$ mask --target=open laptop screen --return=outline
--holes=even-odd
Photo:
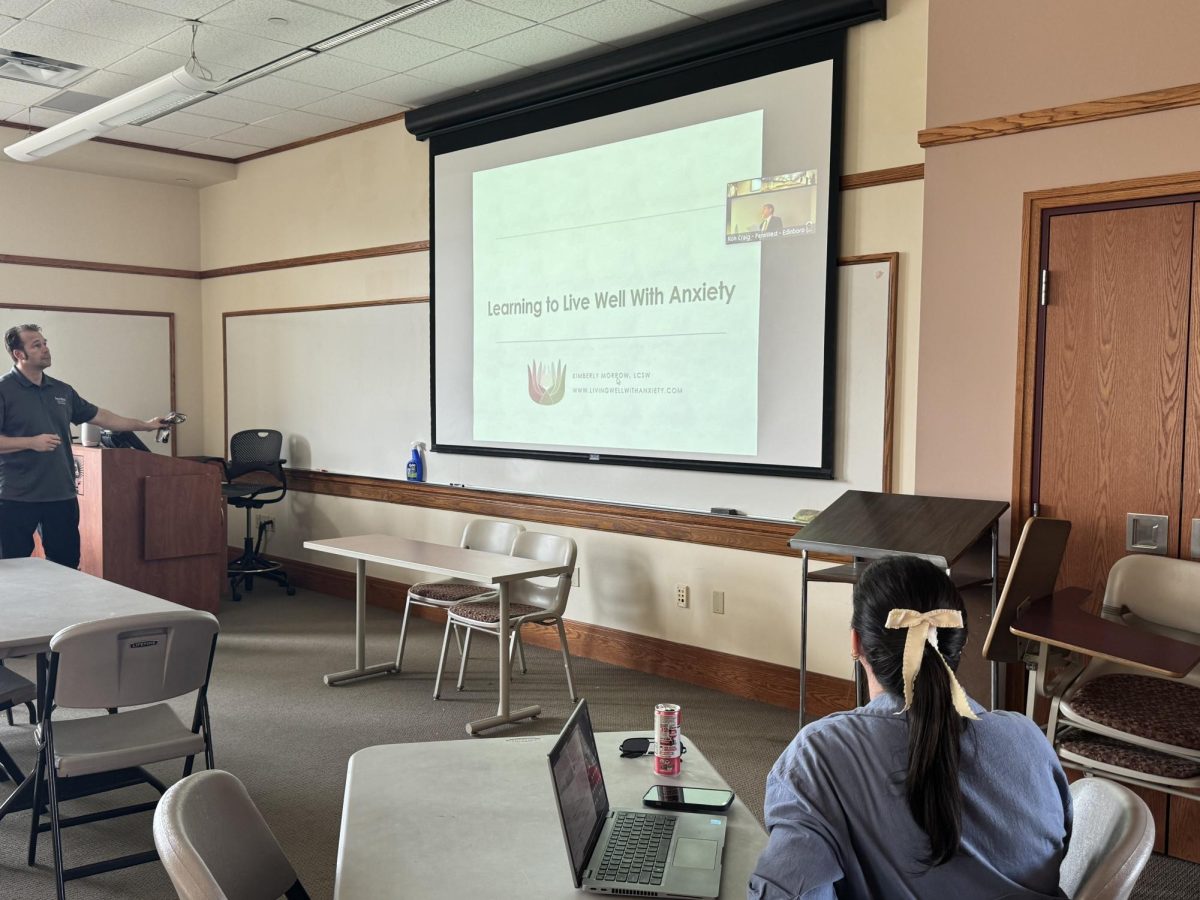
[[[550,765],[558,806],[577,886],[579,886],[583,871],[609,811],[609,806],[586,700],[581,701],[566,724],[549,756]]]

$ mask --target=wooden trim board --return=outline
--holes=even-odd
[[[566,620],[565,625],[572,655],[692,684],[746,699],[797,710],[799,669],[590,624]],[[273,557],[283,564],[293,585],[348,600],[354,599],[355,577],[353,573],[304,562]],[[854,707],[854,682],[810,671],[807,686],[810,715],[816,717]],[[367,603],[403,612],[408,585],[368,576]],[[523,628],[522,639],[529,645],[558,650],[558,639],[553,629]],[[444,610],[416,606],[413,613],[431,621],[445,622]],[[231,559],[241,554],[240,548],[228,548]]]

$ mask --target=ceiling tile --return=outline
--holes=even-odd
[[[287,55],[299,46],[212,26],[201,26],[196,37],[196,55],[201,63],[211,68],[214,63],[232,67],[240,73]],[[155,49],[179,55],[190,56],[192,33],[190,27],[185,26],[151,45]]]
[[[225,4],[229,0],[120,0],[125,4],[169,14],[181,19],[200,19]]]
[[[72,118],[74,114],[60,110],[45,109],[37,107],[32,107],[26,112],[20,114],[17,118],[22,124],[30,123],[35,126],[44,127],[49,127]]]
[[[247,125],[229,132],[221,136],[223,140],[246,144],[261,147],[275,147],[298,139],[283,132],[254,125]]]
[[[6,79],[0,79],[0,101],[15,103],[23,107],[36,104],[58,93],[58,89]]]
[[[547,26],[538,25],[474,47],[474,52],[516,64],[535,66],[551,62],[558,64],[565,63],[612,48],[582,37]]]
[[[179,68],[188,62],[188,57],[149,48],[143,48],[105,67],[105,70],[138,78],[141,83],[145,83]],[[239,74],[242,70],[210,62],[204,63],[216,79],[225,80]]]
[[[774,2],[774,0],[654,0],[656,3],[687,14],[711,20],[721,18]]]
[[[147,80],[106,70],[100,70],[71,85],[71,89],[80,91],[108,98],[112,98],[145,84]]]
[[[599,0],[475,0],[477,3],[515,14],[541,22],[566,14],[587,6],[595,4]]]
[[[132,44],[142,45],[160,39],[180,26],[179,17],[130,6],[110,0],[51,0],[29,17],[31,21]]]
[[[2,34],[17,23],[17,19],[0,15],[0,34]]]
[[[279,73],[280,77],[291,80],[339,91],[347,91],[359,86],[388,77],[390,71],[326,53],[322,53],[308,59]]]
[[[0,120],[5,120],[10,118],[23,111],[26,107],[19,104],[2,101],[0,101]],[[3,132],[0,132],[0,142],[7,135]]]
[[[345,119],[357,123],[372,121],[395,115],[406,110],[406,107],[349,93],[343,93],[303,107],[303,111]]]
[[[0,14],[20,18],[24,18],[33,12],[39,7],[45,4],[48,0],[0,0]]]
[[[204,18],[206,24],[253,35],[297,46],[306,46],[360,24],[360,20],[317,9],[288,0],[232,0]],[[268,20],[273,18],[287,20],[282,23],[273,23]]]
[[[452,56],[410,70],[405,74],[456,87],[481,86],[499,79],[504,80],[523,74],[528,74],[529,70],[509,63],[469,51],[463,51]]]
[[[320,100],[338,93],[325,88],[284,79],[278,76],[267,76],[230,90],[227,95],[288,108],[293,108]]]
[[[213,117],[243,124],[250,124],[286,111],[284,107],[253,101],[228,94],[221,94],[206,99],[188,108],[189,112],[197,115]]]
[[[455,48],[439,43],[403,33],[390,28],[386,28],[329,51],[330,55],[346,58],[386,69],[391,72],[397,72],[439,59],[455,52]]]
[[[125,125],[112,130],[103,136],[113,139],[175,149],[179,149],[188,144],[197,141],[194,135],[165,131],[143,126]]]
[[[412,107],[419,106],[450,96],[457,92],[445,85],[402,74],[396,75],[355,89],[352,93],[395,104]]]
[[[236,159],[259,152],[269,147],[261,145],[252,145],[233,142],[223,139],[209,139],[185,145],[182,149],[190,152]],[[279,143],[287,143],[286,140]],[[270,146],[278,146],[278,143]]]
[[[647,0],[608,0],[602,3],[587,7],[552,20],[552,26],[596,41],[621,45],[636,43],[686,26],[702,24],[699,20]]]
[[[533,21],[465,0],[451,0],[400,22],[393,26],[396,30],[466,49],[531,26]]]
[[[29,21],[21,21],[4,33],[5,46],[10,49],[98,68],[102,68],[135,51],[136,46]]]
[[[173,113],[140,126],[141,128],[167,131],[199,137],[211,137],[231,131],[241,126],[241,123],[227,121],[183,111]]]
[[[292,140],[305,138],[340,130],[352,124],[349,120],[319,115],[297,110],[291,110],[257,123],[256,127],[269,129],[287,134]]]
[[[363,22],[397,10],[397,5],[385,0],[302,0],[308,5],[332,12],[350,16]]]

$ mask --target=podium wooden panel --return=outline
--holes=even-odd
[[[135,450],[73,446],[80,506],[81,571],[192,608],[217,612],[224,583],[226,560],[224,510],[220,471],[212,465]]]

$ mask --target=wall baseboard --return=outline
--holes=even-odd
[[[573,655],[699,686],[750,700],[797,710],[799,669],[591,624],[566,620],[565,625]],[[349,600],[354,598],[355,580],[353,573],[299,561],[273,557],[283,564],[293,585]],[[808,713],[814,718],[855,706],[853,681],[811,672],[808,676]],[[367,596],[368,604],[403,612],[408,585],[368,576]],[[558,650],[557,637],[553,629],[532,627],[523,630],[523,639],[527,645]],[[414,612],[427,620],[444,622],[444,611],[418,606]],[[230,558],[240,555],[240,548],[229,547]],[[254,602],[252,593],[241,602]]]

